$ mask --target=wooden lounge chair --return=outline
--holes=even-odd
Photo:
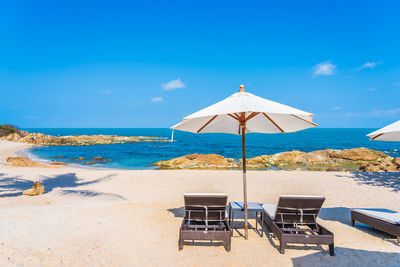
[[[352,226],[355,226],[355,221],[357,221],[370,226],[381,231],[391,234],[397,237],[397,242],[400,243],[400,213],[391,210],[383,209],[352,209],[351,212],[351,216]]]
[[[185,216],[180,227],[178,246],[180,251],[183,248],[185,240],[198,240],[223,241],[226,250],[230,252],[231,244],[231,239],[232,231],[226,216],[227,194],[214,194],[193,193],[184,195],[185,209]]]
[[[269,228],[280,241],[280,253],[284,254],[285,248],[288,243],[311,244],[324,244],[329,246],[329,252],[331,256],[334,256],[334,234],[316,222],[319,211],[325,199],[323,196],[285,196],[281,195],[277,204],[264,204],[263,218]]]

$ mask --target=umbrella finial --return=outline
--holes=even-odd
[[[239,93],[240,92],[245,92],[244,85],[240,85]]]

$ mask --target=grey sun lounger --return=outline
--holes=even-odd
[[[280,241],[280,253],[284,254],[287,243],[310,244],[324,244],[329,246],[329,255],[334,256],[334,234],[316,222],[316,219],[326,197],[320,196],[283,195],[279,199],[278,204],[264,204],[263,220],[265,221],[268,227]]]
[[[370,226],[376,229],[393,235],[397,237],[397,242],[400,243],[400,213],[398,212],[386,209],[352,209],[351,212],[351,216],[352,226],[355,226],[355,221],[357,221]]]
[[[185,210],[185,216],[180,227],[178,244],[179,250],[183,249],[185,239],[186,240],[198,240],[223,241],[226,250],[230,252],[232,230],[226,216],[227,194],[194,193],[184,194]]]

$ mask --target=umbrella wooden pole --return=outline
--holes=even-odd
[[[245,140],[245,124],[241,126],[242,136],[242,157],[243,181],[244,201],[244,206],[243,204],[244,212],[244,223],[245,235],[245,239],[248,239],[248,222],[247,203],[247,188],[246,169],[246,159]]]

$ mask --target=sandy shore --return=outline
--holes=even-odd
[[[4,141],[5,140],[0,140],[0,164],[4,164],[6,162],[6,158],[9,157],[13,157],[18,156],[17,152],[20,151],[28,149],[33,145],[23,143]]]
[[[103,170],[63,167],[54,169],[44,168],[16,168],[0,164],[0,266],[199,266],[378,266],[397,266],[400,261],[400,245],[390,236],[359,224],[355,227],[350,226],[350,209],[358,207],[371,208],[387,208],[400,211],[400,175],[396,173],[364,173],[253,171],[248,172],[248,185],[249,201],[268,203],[276,202],[280,194],[304,194],[325,195],[326,201],[320,215],[320,223],[335,233],[336,256],[329,257],[326,246],[291,245],[282,256],[277,249],[278,241],[272,237],[264,225],[267,235],[260,237],[251,229],[248,241],[241,238],[242,228],[234,232],[231,252],[227,253],[222,246],[206,244],[194,246],[188,243],[181,252],[177,248],[178,230],[183,214],[183,193],[188,192],[228,192],[230,201],[242,201],[242,177],[240,171],[143,171]],[[1,142],[0,147],[0,161],[13,154],[18,150],[28,148],[23,144]],[[22,196],[21,191],[30,187],[35,180],[43,181],[46,191],[44,195],[33,197]],[[250,222],[254,227],[255,223],[253,218]]]

